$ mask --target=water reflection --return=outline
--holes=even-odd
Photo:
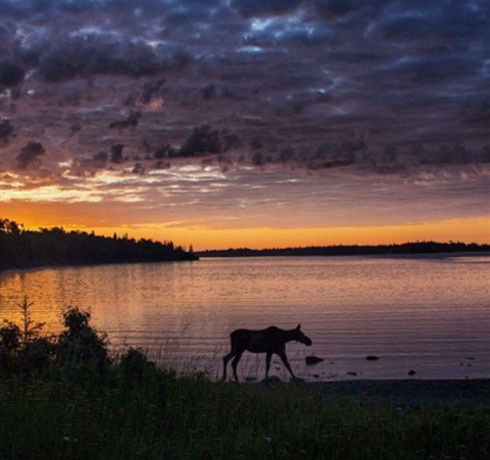
[[[59,332],[61,310],[68,304],[91,309],[95,327],[108,333],[112,346],[133,345],[147,349],[151,357],[169,361],[177,367],[190,366],[207,369],[216,377],[220,373],[221,357],[227,350],[230,331],[239,328],[262,329],[272,324],[288,330],[301,322],[303,330],[313,339],[313,352],[327,360],[311,369],[304,365],[304,359],[311,351],[293,343],[288,346],[288,353],[294,372],[304,377],[315,374],[324,378],[405,378],[409,369],[415,369],[419,378],[442,378],[490,377],[490,354],[489,257],[441,258],[332,257],[328,258],[285,258],[205,259],[195,262],[131,264],[69,268],[52,268],[2,273],[0,277],[0,316],[12,320],[20,319],[15,306],[26,294],[34,303],[33,318],[46,323],[45,331]],[[240,364],[241,375],[263,373],[264,358],[245,354]],[[370,353],[382,357],[378,362],[368,362],[363,358]],[[273,359],[271,374],[276,371]],[[355,377],[346,372],[357,372]]]

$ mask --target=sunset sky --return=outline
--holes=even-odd
[[[419,240],[490,242],[490,3],[486,0],[304,0],[38,0],[26,1],[0,0],[0,215],[34,228],[52,226],[169,240],[199,249],[209,248],[391,243]]]

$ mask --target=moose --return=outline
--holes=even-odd
[[[284,330],[274,326],[261,330],[237,329],[230,334],[231,346],[231,351],[223,357],[224,368],[222,381],[225,381],[227,376],[227,365],[230,359],[233,358],[232,365],[235,381],[239,382],[236,369],[243,353],[246,350],[253,353],[266,353],[266,374],[265,378],[267,381],[272,356],[274,353],[278,355],[294,380],[296,378],[288,362],[285,350],[285,343],[292,341],[297,341],[309,346],[313,345],[311,339],[302,333],[300,323],[296,328],[291,330]]]

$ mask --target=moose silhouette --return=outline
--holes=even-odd
[[[222,381],[225,381],[227,376],[227,365],[229,360],[233,357],[232,365],[235,381],[239,382],[236,369],[243,353],[246,350],[253,353],[266,353],[266,379],[267,381],[272,354],[278,355],[294,380],[296,378],[290,366],[286,355],[285,348],[286,343],[294,340],[302,343],[308,346],[312,346],[312,340],[300,331],[301,326],[299,323],[296,328],[291,330],[284,330],[274,326],[261,330],[237,329],[230,334],[231,346],[231,351],[223,357],[224,367]]]

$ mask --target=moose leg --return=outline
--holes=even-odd
[[[278,354],[278,355],[281,359],[283,363],[295,381],[296,378],[290,366],[285,352],[283,351],[276,354]]]
[[[220,380],[224,381],[226,380],[227,374],[227,365],[229,360],[234,356],[235,356],[235,351],[232,347],[232,349],[228,354],[223,357],[223,362],[224,366],[222,379]]]
[[[265,380],[268,380],[268,377],[270,366],[271,361],[272,353],[268,352],[266,356],[266,371]]]
[[[241,351],[237,351],[234,358],[232,362],[232,366],[234,375],[235,381],[238,382],[238,378],[236,370],[239,360],[240,360],[244,350],[239,350]]]

